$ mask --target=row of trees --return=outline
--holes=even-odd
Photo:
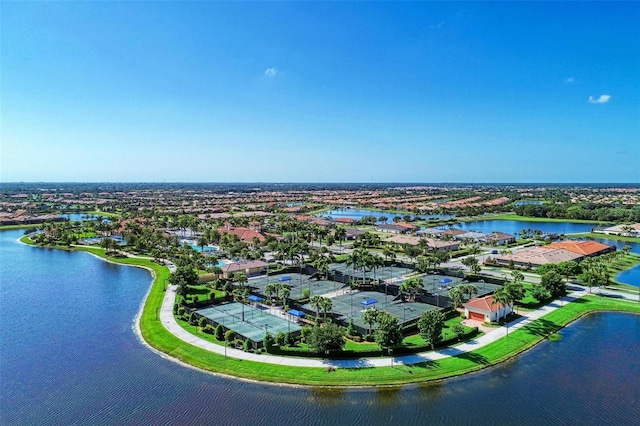
[[[550,204],[531,204],[516,206],[513,210],[520,216],[547,218],[578,219],[583,220],[593,220],[605,222],[627,223],[635,223],[640,222],[640,210],[631,206],[618,206],[608,205],[604,206],[586,203],[581,205],[575,205],[570,203],[562,204],[548,203]]]

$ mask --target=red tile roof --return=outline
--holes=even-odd
[[[493,296],[489,295],[484,297],[471,299],[463,305],[467,308],[471,308],[471,310],[478,310],[486,312],[494,312],[503,307],[502,303],[493,304]]]
[[[545,246],[551,248],[561,248],[578,254],[585,255],[591,255],[611,249],[611,246],[601,243],[594,241],[558,241]]]

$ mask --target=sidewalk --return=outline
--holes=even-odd
[[[272,364],[300,367],[318,367],[355,368],[390,366],[392,362],[391,357],[383,357],[352,359],[345,360],[300,358],[255,354],[219,345],[202,339],[186,331],[178,324],[173,315],[173,307],[175,302],[176,292],[176,286],[169,286],[166,290],[160,312],[160,319],[166,329],[180,339],[194,346],[228,357]],[[440,350],[402,356],[393,357],[393,364],[401,364],[408,365],[442,359],[481,348],[507,335],[507,327],[503,326],[478,338],[454,347],[445,348]],[[537,310],[526,314],[508,324],[509,331],[515,331],[527,325],[533,321],[555,310],[565,303],[570,302],[583,296],[588,293],[584,290],[572,293]]]

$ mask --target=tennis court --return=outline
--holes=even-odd
[[[332,312],[338,315],[343,322],[348,323],[349,319],[353,318],[354,324],[362,330],[366,330],[369,326],[362,321],[362,313],[367,309],[373,308],[379,310],[384,310],[399,318],[401,324],[408,323],[415,320],[421,316],[423,312],[438,309],[437,307],[424,303],[394,301],[395,296],[390,294],[386,296],[384,293],[368,291],[359,291],[355,290],[332,298]],[[312,311],[315,309],[309,305],[305,305],[304,308]]]
[[[423,283],[423,288],[430,294],[442,296],[448,296],[448,292],[453,288],[460,285],[466,285],[470,284],[475,286],[479,292],[473,297],[480,297],[491,293],[503,286],[482,282],[471,282],[465,281],[461,278],[441,275],[437,274],[430,274],[422,277]]]
[[[413,271],[411,269],[398,266],[384,266],[376,269],[375,271],[371,270],[365,272],[366,279],[395,280]],[[335,271],[343,275],[351,276],[357,279],[361,279],[363,275],[362,270],[354,270],[352,266],[348,266],[344,263],[335,263],[330,265],[329,270],[331,271]]]
[[[302,293],[305,288],[310,290],[310,296],[317,295],[321,295],[333,292],[343,287],[343,283],[313,278],[309,275],[293,273],[266,276],[262,276],[249,279],[247,285],[256,293],[268,298],[264,291],[265,287],[270,283],[287,284],[291,290],[290,299],[297,300],[302,299]]]
[[[197,310],[196,313],[209,319],[216,324],[220,324],[236,333],[257,343],[262,342],[267,331],[273,335],[275,335],[280,332],[289,332],[294,333],[300,331],[301,327],[297,323],[292,321],[297,321],[296,317],[288,314],[282,314],[283,318],[273,315],[265,308],[247,305],[235,302],[218,305],[213,305],[206,308]],[[244,322],[242,319],[244,309]]]

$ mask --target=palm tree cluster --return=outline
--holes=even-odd
[[[347,258],[344,264],[348,267],[352,267],[353,271],[362,271],[362,286],[366,285],[366,272],[373,270],[374,272],[374,281],[377,280],[376,274],[377,268],[384,266],[384,260],[382,257],[363,248],[356,248]]]

